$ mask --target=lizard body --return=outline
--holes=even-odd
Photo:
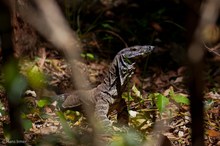
[[[109,111],[110,106],[116,103],[120,103],[120,107],[116,109],[118,113],[118,121],[121,121],[121,123],[126,124],[128,123],[128,116],[127,107],[125,102],[121,97],[124,90],[126,86],[128,81],[134,72],[135,68],[135,60],[141,57],[148,55],[155,48],[152,46],[135,46],[126,48],[118,52],[110,66],[106,76],[105,75],[104,81],[95,88],[88,90],[77,90],[70,94],[66,94],[58,95],[57,98],[61,101],[63,101],[62,106],[63,109],[69,109],[77,107],[82,105],[82,103],[90,106],[94,110],[95,118],[104,126],[110,126],[112,122],[108,119],[107,115]],[[80,98],[81,93],[85,93],[86,98]],[[127,120],[122,118],[124,117],[119,114],[127,116]]]

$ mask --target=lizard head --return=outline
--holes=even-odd
[[[135,46],[127,48],[124,49],[119,52],[115,58],[115,62],[113,62],[117,64],[115,66],[118,73],[118,77],[120,81],[120,85],[123,86],[125,85],[128,78],[134,73],[136,61],[138,59],[146,56],[152,52],[155,47],[150,45],[148,46]],[[114,71],[113,69],[112,73]]]
[[[144,57],[151,53],[155,47],[155,46],[146,45],[144,46],[135,46],[123,49],[120,53],[123,57],[127,59],[132,61],[133,60],[137,59],[141,57]]]

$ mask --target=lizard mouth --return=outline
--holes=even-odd
[[[155,46],[149,46],[148,51],[147,51],[149,54],[153,52],[152,51],[157,47]]]

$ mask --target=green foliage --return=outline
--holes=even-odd
[[[134,84],[131,89],[131,92],[125,92],[122,94],[122,98],[126,100],[131,101],[137,100],[141,102],[143,101],[143,98],[140,91],[139,90]],[[131,94],[132,91],[132,96]]]
[[[59,118],[61,124],[65,133],[66,133],[69,138],[74,138],[73,132],[72,132],[70,127],[67,122],[64,115],[61,111],[60,111],[56,112],[56,113]]]
[[[36,88],[40,88],[44,86],[43,81],[45,80],[45,76],[44,75],[40,70],[38,66],[35,65],[29,69],[27,73],[27,77],[28,81],[31,86],[32,87],[38,89]]]
[[[9,97],[13,97],[20,96],[22,95],[24,90],[26,89],[27,85],[27,83],[24,77],[18,74],[15,78],[11,84],[11,88],[8,94],[9,94]]]
[[[122,98],[128,101],[134,101],[134,97],[132,96],[131,95],[129,92],[125,92],[122,94]]]
[[[32,129],[32,121],[27,118],[26,114],[23,113],[21,116],[22,118],[22,122],[23,128],[26,130],[24,131],[28,131],[31,127]]]
[[[5,137],[6,141],[9,141],[11,138],[10,129],[10,125],[6,123],[3,123],[3,129],[4,139]]]
[[[149,95],[149,97],[156,100],[156,105],[160,113],[164,112],[166,110],[166,106],[170,104],[170,100],[172,99],[174,101],[179,104],[182,104],[189,105],[189,99],[184,95],[180,94],[176,94],[173,89],[174,88],[171,88],[170,87],[169,92],[168,96],[164,96],[163,94],[159,93],[154,93]]]
[[[26,131],[30,130],[31,127],[32,129],[32,121],[28,119],[24,118],[26,119],[22,119],[22,123],[23,127],[25,130]]]
[[[45,120],[49,118],[51,118],[51,116],[46,113],[44,113],[40,112],[39,115],[39,117]]]
[[[141,145],[142,137],[138,134],[133,131],[129,131],[128,133],[124,134],[116,135],[113,137],[113,141],[108,145],[110,146],[132,146]]]
[[[79,54],[82,55],[80,56],[86,59],[93,60],[95,60],[95,58],[94,54],[90,53],[83,53]]]
[[[3,72],[4,72],[5,83],[5,87],[8,93],[8,98],[12,101],[10,102],[18,103],[20,101],[20,98],[27,86],[27,83],[25,77],[18,73],[17,67],[15,62],[9,62],[8,64],[4,66]],[[18,97],[19,99],[17,99]]]
[[[78,111],[74,111],[68,110],[64,112],[65,119],[68,120],[73,121],[71,122],[76,122],[78,120],[80,120],[78,119],[82,116]]]
[[[112,41],[114,38],[112,35],[106,34],[105,35],[102,39],[103,40]],[[109,41],[109,43],[110,43],[110,42]]]
[[[174,100],[174,101],[178,103],[183,104],[189,105],[189,99],[188,98],[184,96],[179,94],[176,94],[170,97]]]
[[[106,29],[113,30],[114,30],[114,27],[109,23],[102,23],[101,26]]]
[[[37,106],[41,108],[44,107],[49,104],[49,101],[46,99],[42,99],[37,101]]]
[[[180,94],[175,94],[173,88],[170,88],[170,90],[169,94],[171,98],[172,99],[176,102],[180,104],[184,104],[189,105],[190,101],[189,103],[189,99],[185,96]]]
[[[166,107],[169,103],[169,99],[165,96],[159,93],[155,93],[154,95],[156,98],[156,105],[160,113],[162,113],[165,109]]]
[[[214,103],[214,100],[212,99],[207,99],[206,101],[205,99],[205,103],[204,106],[205,104],[205,109],[208,110],[211,108]]]
[[[14,62],[9,62],[9,63],[5,65],[3,70],[4,74],[4,76],[6,87],[12,82],[13,82],[14,79],[17,78],[18,73],[16,63]]]

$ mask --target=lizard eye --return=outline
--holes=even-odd
[[[134,47],[130,50],[132,51],[136,51],[138,49]]]

